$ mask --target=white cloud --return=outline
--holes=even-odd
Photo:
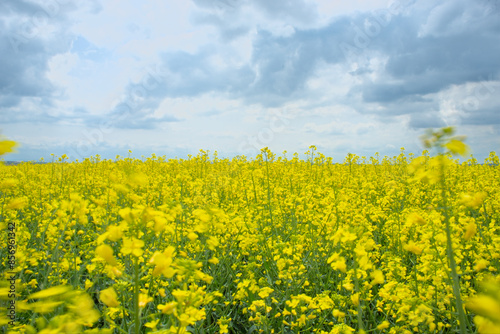
[[[31,39],[22,42],[17,53],[8,45],[22,21],[29,21],[37,6],[23,12],[14,0],[6,0],[0,5],[10,9],[0,12],[0,45],[4,51],[0,81],[0,120],[9,126],[3,132],[25,144],[25,150],[12,157],[19,159],[37,159],[52,148],[60,155],[69,149],[76,158],[98,153],[113,156],[130,146],[142,154],[167,152],[174,155],[196,154],[200,148],[215,150],[228,155],[256,152],[265,145],[277,152],[284,150],[303,152],[313,143],[342,161],[342,154],[351,152],[369,156],[376,152],[396,154],[403,145],[418,151],[418,135],[424,127],[459,123],[480,155],[500,141],[499,93],[500,87],[498,15],[482,2],[454,1],[443,2],[399,0],[399,9],[390,11],[390,19],[371,32],[365,22],[375,22],[380,9],[388,14],[393,2],[355,0],[351,1],[297,0],[282,2],[236,0],[150,1],[85,1],[61,6]],[[340,47],[347,43],[353,48],[354,54],[346,56]]]

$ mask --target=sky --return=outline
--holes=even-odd
[[[369,157],[376,154],[391,156],[399,154],[401,147],[418,155],[423,151],[420,136],[429,128],[456,126],[458,134],[465,135],[475,157],[482,160],[492,151],[500,152],[500,0],[397,0],[391,1],[279,0],[0,0],[0,135],[20,143],[18,151],[3,158],[16,161],[50,160],[52,154],[79,161],[98,154],[107,160],[118,156],[150,157],[152,153],[169,158],[197,155],[201,149],[229,158],[240,155],[254,158],[265,146],[278,155],[286,150],[288,158],[296,151],[302,158],[310,145],[336,161],[342,161],[348,153]]]

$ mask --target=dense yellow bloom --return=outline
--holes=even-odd
[[[6,302],[12,286],[16,288],[16,310],[26,331],[46,333],[81,332],[97,333],[133,331],[137,320],[142,326],[139,331],[155,331],[159,333],[216,332],[240,332],[247,324],[262,333],[296,332],[347,333],[359,331],[358,314],[366,330],[376,333],[457,332],[459,328],[457,313],[449,308],[455,299],[449,277],[451,270],[447,255],[448,232],[457,264],[461,295],[477,327],[468,327],[466,331],[492,332],[499,326],[489,309],[496,311],[496,293],[476,292],[476,284],[483,282],[487,273],[499,273],[500,243],[498,217],[500,210],[498,158],[494,152],[483,165],[472,158],[462,164],[449,153],[461,153],[462,146],[449,140],[450,130],[443,130],[428,140],[432,152],[434,147],[444,153],[433,158],[425,151],[420,158],[403,152],[396,157],[359,157],[351,153],[343,163],[338,164],[311,147],[304,160],[297,153],[291,157],[274,155],[266,148],[255,158],[209,158],[207,151],[187,159],[170,159],[154,156],[142,159],[122,158],[112,161],[95,157],[76,163],[59,161],[43,164],[0,165],[0,206],[3,210],[0,224],[6,244],[4,266],[13,263],[15,277],[9,283],[0,282],[0,297]]]

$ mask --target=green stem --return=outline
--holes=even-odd
[[[454,258],[454,254],[452,246],[452,242],[451,229],[449,219],[449,215],[447,205],[446,185],[445,178],[445,171],[444,164],[441,160],[440,167],[440,171],[441,175],[440,179],[441,187],[441,192],[442,206],[445,218],[446,229],[447,245],[447,255],[452,275],[453,285],[453,290],[455,298],[455,304],[458,314],[460,326],[460,334],[467,334],[466,318],[461,297],[460,290],[460,285],[456,268],[456,263]],[[443,159],[446,157],[442,156],[439,158]]]
[[[358,300],[357,311],[358,327],[360,332],[365,330],[364,329],[361,302],[361,292],[359,288],[359,284],[357,276],[357,269],[358,265],[357,261],[355,261],[354,266],[354,273],[355,291],[360,294],[359,295]]]
[[[139,299],[139,270],[138,259],[136,256],[134,264],[134,324],[135,322],[134,329],[135,333],[138,334],[140,333],[140,320]]]

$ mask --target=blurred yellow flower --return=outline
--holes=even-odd
[[[487,268],[489,261],[485,259],[478,259],[474,267],[475,272],[476,271],[479,271]]]
[[[458,154],[462,156],[466,156],[469,150],[468,146],[465,144],[460,140],[455,139],[451,139],[448,143],[445,144],[445,146],[453,155]]]
[[[138,239],[134,237],[130,238],[124,238],[123,241],[123,246],[121,249],[121,251],[124,255],[131,254],[137,257],[141,256],[143,253],[142,247],[144,247],[144,241]]]
[[[29,299],[41,299],[62,295],[72,290],[72,287],[67,285],[58,285],[60,286],[56,286],[48,288],[32,294],[27,298]]]
[[[388,321],[383,321],[383,322],[379,324],[379,325],[375,328],[379,330],[383,330],[389,328],[390,324]]]
[[[168,278],[173,277],[176,271],[172,266],[173,261],[173,257],[175,254],[175,249],[173,246],[169,246],[161,253],[156,251],[151,258],[149,262],[155,265],[155,267],[152,272],[153,276],[157,276],[161,274]]]
[[[105,260],[108,264],[112,266],[116,266],[117,262],[114,256],[113,257],[113,252],[112,248],[108,245],[106,244],[102,244],[96,248],[96,255]]]
[[[163,313],[166,314],[172,314],[176,308],[177,306],[177,302],[173,301],[166,304],[159,304],[157,308]]]
[[[375,271],[371,273],[371,275],[373,279],[371,282],[372,285],[379,284],[383,284],[385,280],[383,272],[380,270],[375,270]]]
[[[149,302],[153,301],[153,298],[144,293],[140,293],[142,294],[139,294],[139,306],[140,308],[144,308]]]
[[[117,294],[113,287],[110,287],[106,289],[101,291],[99,295],[100,299],[106,306],[111,307],[118,307],[120,304],[118,300],[117,299]]]
[[[351,300],[354,306],[358,306],[360,301],[360,294],[358,293],[356,293],[351,295]]]
[[[18,145],[15,141],[7,140],[0,140],[0,156],[5,154],[8,153],[14,152],[15,147]]]
[[[407,244],[403,246],[404,249],[417,255],[419,255],[422,253],[423,249],[416,244],[415,243],[414,241],[410,240]]]
[[[86,279],[85,284],[85,290],[87,290],[93,286],[95,284],[88,279]]]
[[[119,225],[110,225],[107,230],[108,234],[107,235],[107,239],[111,241],[117,241],[121,239],[123,235],[123,233],[126,228],[126,224],[121,224]]]
[[[464,240],[468,241],[469,240],[474,236],[477,230],[477,226],[472,220],[471,223],[470,221],[466,227],[466,230],[464,234]]]
[[[9,201],[6,206],[6,209],[11,210],[15,210],[24,208],[28,203],[29,201],[27,197],[18,197],[20,198],[15,198]]]
[[[474,209],[478,209],[482,204],[488,195],[484,192],[480,192],[472,195],[468,194],[462,194],[461,196],[460,203],[466,206],[467,207]]]
[[[188,233],[188,237],[190,241],[194,241],[194,240],[198,239],[198,234],[192,231]]]
[[[406,221],[408,225],[418,225],[422,226],[426,224],[426,221],[417,213],[410,213],[407,217]]]

